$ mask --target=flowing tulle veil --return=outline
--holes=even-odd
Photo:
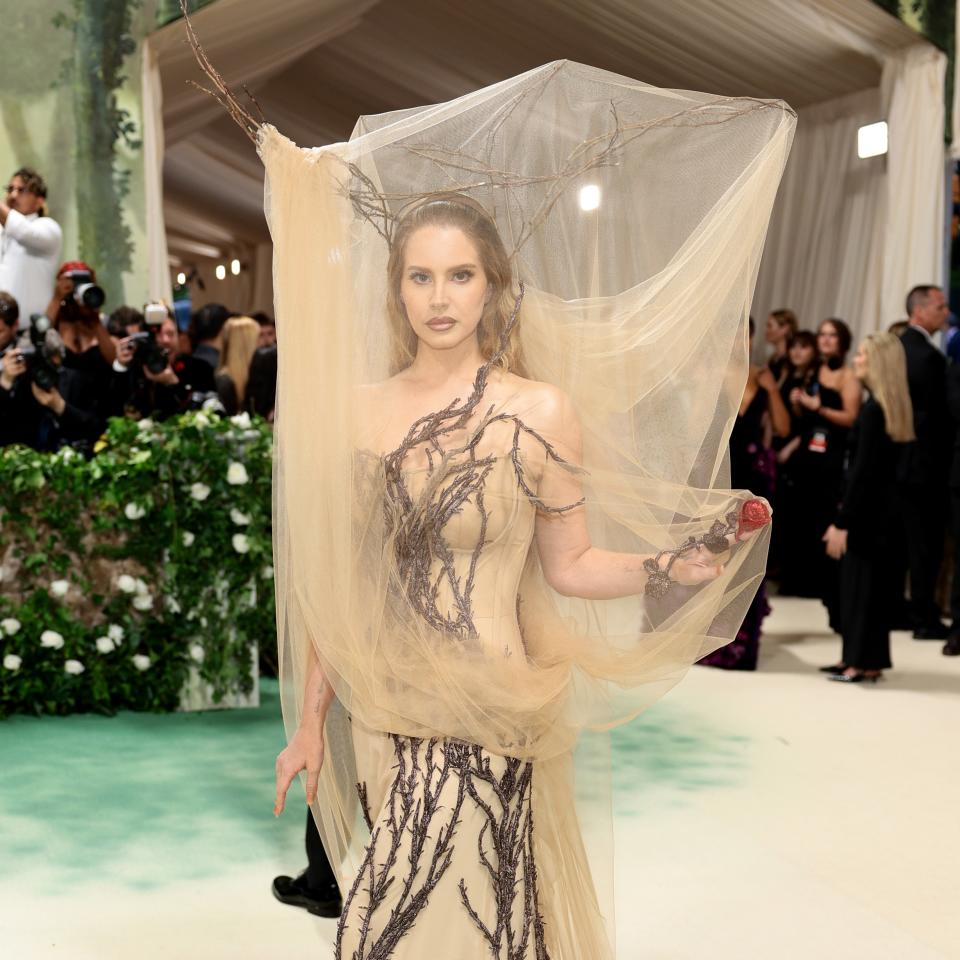
[[[726,448],[748,371],[746,323],[767,224],[793,135],[795,115],[779,102],[659,89],[574,62],[560,61],[443,104],[359,119],[350,141],[316,149],[300,149],[267,124],[239,115],[255,138],[266,169],[266,209],[274,246],[274,281],[279,344],[274,531],[282,700],[288,733],[300,722],[307,650],[314,649],[338,697],[326,724],[326,754],[315,815],[327,850],[345,887],[357,872],[369,834],[356,787],[363,764],[352,725],[413,737],[453,739],[535,762],[536,855],[549,955],[555,959],[612,956],[613,906],[608,732],[662,696],[698,658],[733,638],[764,572],[769,528],[735,545],[718,580],[699,587],[669,586],[626,598],[598,601],[562,596],[548,586],[533,542],[515,595],[526,655],[505,668],[468,643],[452,642],[397,586],[407,576],[389,517],[393,482],[378,445],[380,419],[357,394],[389,374],[386,264],[397,219],[409,205],[449,191],[468,196],[494,219],[524,290],[516,321],[528,375],[562,389],[583,438],[581,482],[593,544],[643,554],[673,550],[720,527],[735,534],[744,493],[730,492]],[[525,466],[514,449],[509,474],[522,484]],[[509,417],[509,401],[485,416]],[[546,469],[565,469],[546,455]],[[493,489],[486,510],[498,509]]]

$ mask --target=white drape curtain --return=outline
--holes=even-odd
[[[168,262],[168,253],[163,205],[163,160],[164,150],[163,99],[156,46],[147,38],[142,47],[142,109],[148,276],[148,294],[151,300],[164,300],[172,304],[172,292]]]
[[[903,318],[906,292],[917,283],[942,284],[944,132],[943,86],[946,58],[929,44],[918,44],[885,58],[881,86],[799,111],[797,135],[772,220],[753,303],[753,314],[760,322],[772,310],[786,306],[796,311],[802,327],[814,329],[823,318],[836,315],[850,324],[856,340]],[[857,157],[857,131],[860,126],[885,119],[890,127],[888,155],[862,160]],[[761,341],[755,349],[758,357],[764,353]]]

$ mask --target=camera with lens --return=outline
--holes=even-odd
[[[166,308],[161,304],[148,304],[144,310],[145,330],[131,335],[129,339],[134,345],[134,353],[131,362],[138,371],[143,367],[155,374],[161,374],[169,364],[169,358],[166,351],[157,343],[157,334],[167,314]]]
[[[78,304],[98,311],[105,301],[105,294],[102,288],[95,284],[93,273],[88,269],[72,268],[63,271],[61,275],[69,278],[74,282],[73,297]]]
[[[13,349],[18,349],[26,367],[24,375],[27,380],[32,380],[41,390],[48,391],[59,385],[59,369],[63,354],[63,344],[58,333],[52,329],[48,317],[44,314],[33,314],[30,319],[29,342],[17,344],[12,343],[0,353],[0,357]]]

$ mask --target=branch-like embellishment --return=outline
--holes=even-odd
[[[753,498],[742,502],[739,510],[728,512],[723,520],[716,520],[707,532],[699,537],[690,537],[678,547],[671,550],[661,550],[655,556],[644,561],[643,566],[648,576],[644,589],[645,595],[657,600],[662,599],[675,582],[669,575],[677,560],[703,548],[715,555],[723,553],[735,543],[744,539],[755,531],[770,523],[771,518],[766,505],[762,500]],[[664,557],[668,558],[666,565],[660,565]]]
[[[231,117],[251,140],[257,145],[260,129],[266,121],[259,103],[246,86],[242,84],[242,89],[251,104],[257,112],[258,117],[254,116],[240,100],[211,62],[199,41],[187,8],[186,0],[179,0],[187,32],[187,39],[201,69],[207,76],[213,85],[213,89],[189,80],[192,86],[212,97],[225,108]]]

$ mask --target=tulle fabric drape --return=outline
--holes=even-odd
[[[601,731],[632,718],[677,682],[691,663],[732,638],[764,572],[767,531],[735,547],[719,580],[697,588],[674,586],[663,600],[640,595],[599,602],[561,596],[546,583],[534,533],[538,511],[522,485],[560,467],[539,443],[515,436],[519,398],[503,397],[465,425],[487,467],[482,510],[472,501],[448,517],[453,583],[471,583],[472,636],[455,640],[411,599],[411,546],[397,540],[418,510],[428,533],[438,497],[425,463],[411,458],[400,475],[407,506],[400,506],[384,463],[391,412],[370,401],[370,386],[387,378],[386,263],[394,216],[407,202],[437,191],[460,191],[493,214],[525,291],[518,328],[530,377],[562,389],[583,441],[581,482],[592,540],[599,547],[646,555],[677,546],[728,514],[742,496],[727,490],[726,444],[748,371],[746,320],[769,215],[792,138],[795,115],[782,103],[663,90],[564,60],[442,105],[361,119],[349,143],[303,150],[266,125],[258,143],[267,174],[266,207],[274,244],[274,280],[279,343],[275,481],[275,561],[282,697],[288,733],[299,723],[308,650],[315,651],[338,696],[327,722],[327,750],[315,814],[341,883],[349,883],[368,835],[357,798],[358,773],[369,761],[354,728],[477,743],[493,753],[534,760],[537,850],[551,958],[609,957],[612,908],[603,817],[610,804],[604,775],[592,774],[590,803],[575,805],[573,750],[581,730]],[[460,600],[440,586],[423,603],[448,618]],[[566,425],[542,440],[565,453],[570,432]]]

